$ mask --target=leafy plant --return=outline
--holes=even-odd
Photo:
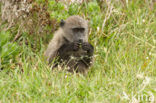
[[[9,32],[5,32],[4,31],[0,32],[0,62],[1,66],[3,66],[4,67],[7,63],[8,65],[10,60],[14,61],[15,59],[15,58],[19,52],[19,49],[17,44],[15,43],[10,42],[11,37]]]

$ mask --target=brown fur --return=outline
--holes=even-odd
[[[67,47],[63,47],[64,48],[63,50],[62,48],[65,44],[69,44],[81,39],[84,43],[88,43],[89,46],[90,44],[88,42],[88,22],[79,16],[72,16],[66,19],[64,24],[57,30],[59,31],[56,31],[53,38],[50,42],[47,49],[44,54],[46,58],[48,63],[51,63],[55,58],[56,57],[59,55],[58,51],[60,51],[64,50]],[[80,58],[81,55],[86,55],[87,53],[87,52],[81,49],[78,50],[80,51],[76,51],[74,52],[72,51],[63,53],[63,55],[68,55]],[[85,63],[76,62],[73,59],[71,62],[67,61],[69,62],[69,66],[72,68],[71,64],[72,65],[76,65],[74,64],[78,65],[77,68],[79,69],[78,72],[84,71],[83,69],[88,68]],[[84,33],[83,33],[79,35],[73,34],[73,33],[72,29],[75,28],[83,28],[85,29]],[[64,62],[67,58],[63,58]],[[81,69],[79,68],[84,68],[82,69]],[[93,55],[88,55],[91,56]],[[82,62],[82,60],[80,61]],[[60,49],[61,47],[61,50]]]
[[[88,25],[87,21],[82,18],[79,16],[72,16],[68,18],[67,18],[66,22],[65,20],[66,23],[63,29],[61,27],[54,33],[54,37],[53,38],[50,42],[47,49],[44,54],[46,58],[48,63],[52,62],[53,59],[57,56],[57,52],[60,47],[64,44],[67,42],[63,39],[63,35],[64,36],[67,38],[68,38],[69,41],[72,42],[74,41],[72,37],[69,36],[71,35],[67,35],[69,28],[78,27],[84,27],[86,30],[85,37],[82,37],[82,39],[86,42],[88,42]],[[67,25],[69,26],[66,26]]]

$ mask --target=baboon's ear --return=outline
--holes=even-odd
[[[66,22],[62,19],[60,23],[60,26],[63,27],[65,23]]]

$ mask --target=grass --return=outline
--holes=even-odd
[[[140,103],[152,102],[152,103],[156,102],[156,13],[156,5],[152,10],[151,7],[150,2],[146,3],[142,0],[132,1],[127,2],[124,7],[120,2],[114,1],[106,3],[106,2],[98,4],[96,1],[81,5],[70,5],[67,10],[64,10],[64,6],[60,2],[56,7],[56,2],[49,3],[49,10],[56,10],[51,13],[52,18],[57,16],[58,20],[64,18],[64,19],[71,15],[79,15],[84,16],[89,19],[90,27],[90,42],[94,45],[95,49],[94,63],[89,72],[87,76],[83,76],[80,74],[71,74],[65,71],[60,70],[52,71],[50,67],[44,63],[42,55],[46,48],[45,44],[41,42],[39,44],[41,48],[38,52],[34,52],[32,48],[24,43],[24,39],[28,39],[24,36],[20,38],[23,38],[23,44],[19,48],[21,49],[19,53],[14,59],[16,58],[16,60],[8,60],[7,67],[0,72],[0,103],[13,102],[37,102],[41,103],[46,102],[58,103],[56,102],[65,103],[111,103],[135,103],[142,102]],[[1,57],[0,61],[6,59]],[[100,8],[101,5],[104,8]],[[7,64],[1,64],[3,66]]]

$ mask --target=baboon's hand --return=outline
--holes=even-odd
[[[60,49],[59,48],[59,53],[62,54],[66,53],[70,51],[78,51],[80,46],[78,45],[80,45],[79,42],[73,42],[66,44],[62,45]]]
[[[82,49],[90,53],[93,53],[94,49],[92,45],[90,43],[86,42],[85,42],[83,43],[82,44]]]
[[[73,42],[73,51],[78,51],[80,47],[80,43],[78,41],[74,41],[76,42]]]

